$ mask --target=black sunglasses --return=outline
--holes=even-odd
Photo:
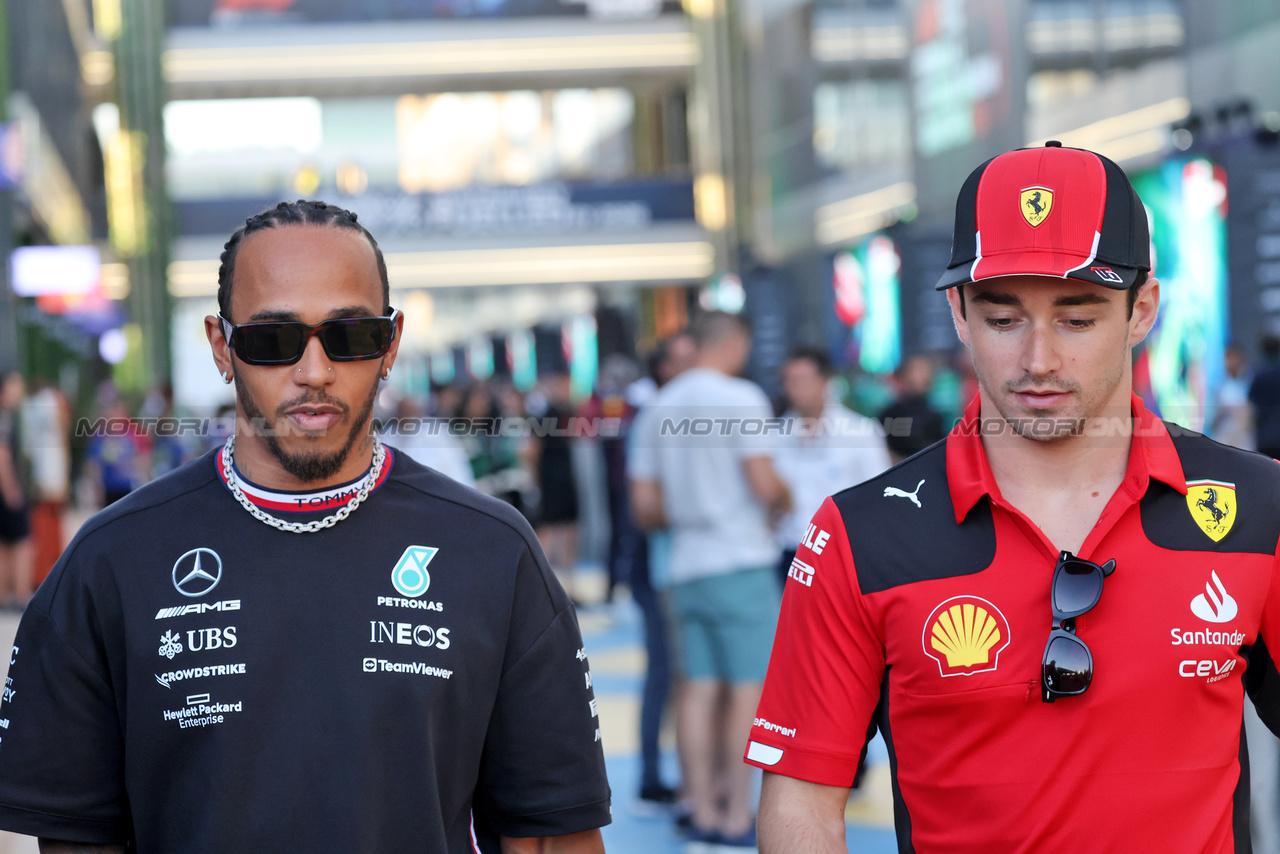
[[[373,359],[385,355],[394,339],[398,310],[392,309],[390,316],[374,317],[336,318],[314,325],[293,321],[269,321],[235,325],[222,315],[218,315],[224,336],[232,349],[242,362],[252,365],[290,365],[300,360],[311,337],[316,336],[331,361],[355,361]]]
[[[1110,560],[1101,565],[1074,556],[1064,550],[1059,556],[1052,579],[1051,600],[1053,623],[1042,661],[1042,701],[1052,703],[1056,698],[1080,695],[1089,688],[1093,673],[1092,655],[1088,647],[1075,633],[1075,618],[1091,610],[1099,602],[1105,578],[1115,570],[1115,560]]]

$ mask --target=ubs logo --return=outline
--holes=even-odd
[[[215,588],[220,581],[222,573],[222,562],[218,554],[210,549],[201,547],[186,552],[175,563],[171,573],[174,586],[183,595],[189,597],[197,597],[205,595]]]

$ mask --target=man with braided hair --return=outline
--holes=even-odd
[[[237,427],[225,446],[132,493],[85,524],[33,601],[19,628],[0,712],[0,827],[40,837],[43,852],[473,852],[603,852],[599,827],[609,822],[609,799],[589,670],[574,613],[526,522],[507,505],[474,492],[380,444],[369,428],[373,401],[396,358],[403,320],[390,305],[386,268],[376,242],[348,210],[300,200],[252,216],[227,242],[219,272],[219,314],[205,319],[216,368],[237,388]]]

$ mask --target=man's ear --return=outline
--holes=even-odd
[[[1134,303],[1132,313],[1129,320],[1129,347],[1137,346],[1146,336],[1154,325],[1158,317],[1159,301],[1159,283],[1157,279],[1151,278],[1140,289]]]
[[[393,339],[390,345],[387,353],[383,358],[383,366],[385,371],[389,372],[393,366],[398,355],[398,350],[403,337],[405,320],[405,316],[404,312],[399,312],[396,317],[393,335]]]
[[[210,345],[214,361],[220,375],[227,376],[234,376],[234,369],[230,349],[227,341],[223,334],[219,315],[209,315],[204,318],[205,333]]]
[[[945,293],[948,300],[952,315],[953,323],[959,338],[966,347],[970,346],[969,328],[965,317],[961,310],[961,301],[960,290],[963,285],[948,289]]]

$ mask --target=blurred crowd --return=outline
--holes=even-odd
[[[807,524],[826,496],[870,477],[940,439],[977,392],[969,363],[941,354],[909,354],[891,376],[839,371],[822,348],[800,347],[788,353],[778,377],[776,399],[740,376],[750,354],[750,333],[737,317],[709,311],[688,330],[653,343],[637,357],[606,357],[591,395],[576,398],[568,370],[551,370],[525,393],[504,376],[433,386],[425,396],[379,394],[375,424],[386,443],[432,468],[516,507],[532,524],[551,565],[580,608],[628,600],[642,612],[647,668],[641,699],[640,736],[642,773],[634,808],[670,816],[690,839],[747,847],[755,844],[747,768],[737,754],[752,724],[783,586],[789,577],[806,584],[813,570],[796,558],[797,545],[823,535]],[[57,386],[9,373],[0,390],[0,608],[21,610],[85,515],[221,444],[232,428],[235,408],[226,405],[209,419],[175,411],[171,389],[157,389],[133,406],[109,384],[98,390],[93,412],[79,418]],[[1222,441],[1280,456],[1280,339],[1267,339],[1263,364],[1252,370],[1238,347],[1226,354],[1226,378],[1213,392],[1214,418],[1204,429]],[[681,418],[702,415],[735,425],[703,441],[664,439]],[[682,779],[667,779],[661,774],[659,740],[669,713]],[[586,582],[574,570],[583,565],[601,568]],[[201,429],[165,429],[186,419]]]

